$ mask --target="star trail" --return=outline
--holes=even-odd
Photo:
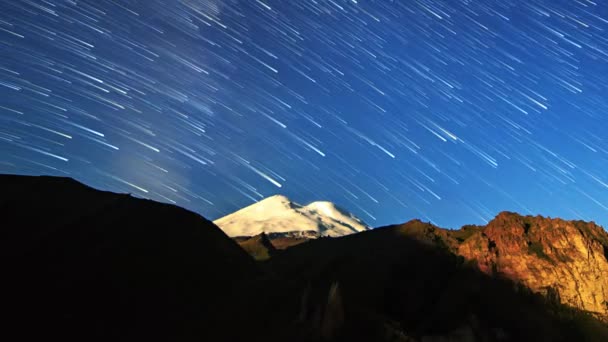
[[[214,219],[273,194],[283,194],[300,203],[328,199],[356,214],[372,226],[403,222],[416,217],[447,227],[484,223],[503,210],[608,223],[608,48],[608,4],[590,1],[540,0],[443,0],[381,1],[347,0],[145,0],[65,0],[0,0],[0,173],[67,175],[92,186],[179,205]]]

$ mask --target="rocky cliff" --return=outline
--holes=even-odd
[[[567,305],[598,315],[604,319],[608,319],[608,233],[601,227],[592,222],[572,221],[535,216],[524,216],[509,212],[502,212],[485,226],[465,226],[458,230],[443,229],[416,219],[402,225],[392,226],[405,235],[414,237],[420,241],[441,246],[475,264],[484,272],[491,275],[500,275],[521,283],[534,291]]]
[[[487,225],[470,236],[457,247],[457,253],[465,258],[473,261],[485,272],[491,274],[497,273],[521,282],[533,290],[544,294],[571,306],[603,316],[608,318],[608,235],[603,229],[592,222],[570,221],[542,217],[522,216],[504,211]]]

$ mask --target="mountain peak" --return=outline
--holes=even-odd
[[[280,210],[286,208],[290,208],[292,204],[290,199],[283,195],[272,195],[274,196],[267,197],[245,208],[240,210],[246,210],[244,209],[259,211],[257,212],[264,211],[273,211]]]
[[[335,208],[335,204],[331,202],[327,201],[316,201],[308,204],[307,207],[330,207]]]
[[[282,233],[300,235],[304,234],[308,237],[330,236],[334,237],[341,236],[369,229],[365,223],[350,213],[338,208],[334,203],[327,201],[316,201],[304,206],[293,202],[284,195],[273,195],[219,219],[213,222],[230,236],[234,237],[241,236],[253,236],[263,233]]]
[[[329,216],[330,217],[334,217],[336,214],[336,212],[343,212],[339,209],[338,209],[334,203],[327,201],[315,201],[305,206],[305,208],[318,211],[321,215]]]
[[[265,198],[258,202],[265,201],[269,201],[286,202],[291,202],[291,200],[287,197],[283,195],[279,194],[277,194]]]

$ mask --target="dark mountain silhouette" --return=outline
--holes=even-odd
[[[210,340],[236,341],[252,334],[264,334],[267,312],[259,312],[260,302],[268,300],[258,288],[267,289],[266,275],[245,252],[218,228],[200,216],[175,206],[134,198],[129,195],[98,191],[66,178],[44,177],[0,176],[0,210],[3,223],[0,244],[4,263],[2,309],[20,340],[33,340],[37,337],[87,341],[142,340],[157,340],[170,341],[206,338]]]
[[[273,250],[264,235],[253,241],[270,253],[267,262],[257,262],[213,224],[198,215],[174,206],[93,189],[70,179],[50,177],[0,176],[0,213],[4,223],[0,243],[4,263],[2,304],[4,340],[41,340],[106,341],[110,340],[199,341],[591,341],[608,341],[605,325],[588,314],[563,305],[553,297],[541,296],[497,272],[489,274],[454,250],[482,231],[476,227],[465,233],[447,233],[455,243],[440,243],[442,233],[428,234],[428,226],[418,221],[338,238],[319,238],[282,250]]]

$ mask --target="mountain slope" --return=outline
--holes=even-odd
[[[602,228],[592,222],[574,221],[547,218],[539,216],[522,216],[516,213],[502,212],[486,226],[465,226],[458,230],[443,229],[430,224],[414,220],[402,225],[389,226],[417,240],[444,248],[457,255],[462,256],[487,274],[502,276],[521,283],[534,291],[545,295],[564,304],[608,318],[608,233]]]
[[[294,237],[312,237],[327,236],[334,237],[346,235],[370,229],[362,221],[353,215],[338,208],[331,202],[314,202],[304,206],[291,202],[286,196],[276,195],[267,198],[219,219],[213,222],[232,237],[247,236],[254,236],[263,233],[269,234],[274,233],[280,233],[290,235]]]
[[[333,239],[317,239],[290,248],[264,263],[268,268],[301,286],[301,318],[314,323],[320,336],[341,336],[341,340],[368,341],[591,341],[608,341],[608,329],[592,316],[542,296],[500,275],[481,272],[474,263],[452,252],[451,241],[456,247],[466,235],[473,236],[479,229],[473,226],[465,235],[460,232],[453,233],[416,220],[405,224],[382,228]]]
[[[264,233],[251,237],[238,237],[234,239],[239,245],[243,249],[256,260],[266,260],[276,253],[277,249],[272,242],[268,236]]]
[[[503,246],[501,240],[483,227],[468,227],[459,231],[448,231],[416,220],[400,225],[329,239],[315,239],[277,253],[267,261],[256,263],[216,226],[198,215],[174,206],[93,189],[70,179],[48,177],[0,176],[0,215],[1,220],[0,257],[3,273],[0,312],[4,318],[0,338],[13,341],[47,340],[78,341],[290,341],[298,342],[379,341],[608,341],[608,328],[591,316],[560,304],[553,296],[543,297],[506,278],[507,273],[480,271],[475,260],[457,255],[458,249],[471,243],[471,251],[487,235],[496,246]],[[586,239],[583,244],[599,251],[593,240],[604,241],[602,231],[587,225],[575,224]],[[251,239],[253,251],[262,257],[275,251],[264,234]],[[521,235],[518,224],[528,229],[527,241],[534,241],[535,223],[507,218],[514,228],[504,230]],[[497,221],[497,227],[511,226]],[[537,236],[552,236],[547,232]]]
[[[288,324],[266,309],[270,297],[257,289],[272,291],[274,282],[264,282],[265,275],[254,261],[216,226],[198,215],[175,206],[134,198],[129,195],[98,191],[68,178],[12,176],[0,176],[0,216],[2,220],[0,255],[3,261],[3,291],[1,295],[4,329],[16,329],[10,340],[34,340],[47,339],[91,341],[179,341],[190,340],[238,341],[246,339],[250,334],[266,335],[265,326],[270,323]],[[280,303],[272,306],[274,311],[280,312]],[[249,291],[257,291],[256,296],[249,296]],[[232,329],[236,324],[242,329]]]
[[[592,222],[574,221],[527,216],[505,212],[500,214],[485,227],[458,246],[458,254],[470,260],[474,260],[479,267],[488,274],[500,274],[521,282],[533,290],[551,296],[565,304],[603,316],[608,319],[608,235],[605,230]]]

